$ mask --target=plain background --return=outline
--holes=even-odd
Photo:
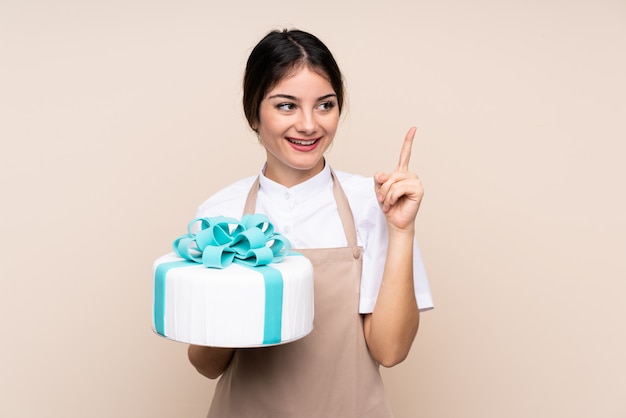
[[[626,417],[625,264],[626,4],[623,0],[437,1],[318,1],[314,2],[242,1],[56,1],[0,0],[0,182],[2,197],[0,224],[2,271],[0,281],[0,417],[203,417],[208,408],[214,383],[197,375],[186,360],[186,346],[157,337],[150,328],[152,261],[167,251],[205,198],[233,180],[258,173],[265,155],[244,122],[240,105],[242,72],[249,50],[270,28],[297,27],[315,33],[330,46],[346,76],[349,105],[328,159],[335,168],[367,175],[395,167],[403,135],[412,124],[418,126],[411,167],[424,181],[426,194],[418,219],[418,234],[437,308],[423,315],[420,331],[408,361],[383,372],[397,418]]]

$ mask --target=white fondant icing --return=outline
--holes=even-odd
[[[200,264],[194,264],[187,267],[173,268],[167,272],[165,285],[164,332],[166,338],[182,342],[201,345],[224,347],[248,347],[263,346],[264,332],[265,288],[263,275],[254,269],[235,264],[223,269],[207,268]],[[281,344],[296,340],[305,336],[312,331],[314,314],[313,269],[309,260],[303,256],[287,256],[280,262],[267,265],[281,272],[283,283],[283,298],[282,305]],[[183,260],[171,253],[158,258],[154,264],[154,272],[160,264]],[[153,329],[157,329],[153,320]]]

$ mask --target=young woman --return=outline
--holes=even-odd
[[[259,175],[241,180],[215,194],[199,207],[198,217],[225,216],[241,217],[245,213],[259,212],[267,215],[279,232],[290,240],[293,247],[313,261],[315,281],[315,316],[313,332],[301,340],[280,346],[248,349],[189,346],[189,359],[200,373],[210,378],[220,377],[208,417],[268,417],[383,418],[392,416],[379,372],[379,366],[392,367],[406,358],[418,329],[420,310],[430,309],[433,305],[421,258],[414,240],[414,224],[423,194],[421,182],[408,168],[415,128],[410,129],[401,148],[399,163],[394,171],[376,173],[374,179],[332,170],[324,157],[335,136],[344,99],[342,75],[330,51],[317,37],[299,30],[272,31],[258,43],[249,56],[244,78],[243,106],[248,122],[267,152],[267,160]]]

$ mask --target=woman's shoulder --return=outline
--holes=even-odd
[[[335,170],[335,173],[346,195],[355,219],[358,229],[366,225],[377,224],[383,221],[382,214],[375,194],[373,177],[369,177],[358,174],[348,173]]]
[[[355,198],[360,199],[371,199],[375,198],[374,191],[374,184],[373,177],[369,177],[357,174],[334,170],[336,176],[349,199]]]
[[[219,190],[203,202],[199,207],[197,211],[197,217],[232,216],[240,216],[244,206],[249,191],[257,176],[251,176],[239,180]]]
[[[359,237],[361,243],[366,243],[367,248],[373,248],[378,246],[382,241],[377,240],[385,230],[386,226],[385,219],[376,197],[373,177],[369,177],[358,174],[347,173],[335,170],[335,174],[341,185],[347,197],[354,219]],[[373,241],[369,238],[374,237]]]

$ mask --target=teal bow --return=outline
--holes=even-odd
[[[234,262],[253,267],[281,261],[291,251],[291,245],[288,239],[280,234],[274,232],[274,226],[264,214],[245,214],[241,221],[229,217],[197,218],[192,220],[188,225],[188,233],[177,238],[173,244],[173,250],[179,257],[202,264],[210,268],[226,268]],[[197,223],[200,230],[193,232]]]

